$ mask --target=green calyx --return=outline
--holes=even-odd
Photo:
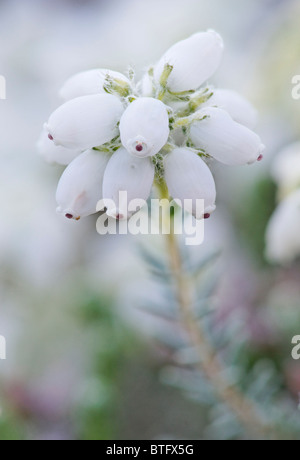
[[[116,95],[120,97],[125,98],[129,96],[131,92],[131,88],[129,84],[125,81],[121,80],[122,79],[113,78],[109,75],[106,75],[104,86],[104,90],[109,94]]]
[[[94,151],[111,154],[115,152],[121,148],[122,146],[121,140],[119,135],[110,141],[100,146],[96,147],[93,148]]]

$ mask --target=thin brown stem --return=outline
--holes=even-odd
[[[214,389],[217,395],[236,416],[248,433],[251,433],[252,437],[260,439],[277,439],[276,435],[255,403],[248,399],[235,384],[228,381],[226,377],[226,368],[211,345],[199,320],[195,315],[193,309],[193,293],[191,281],[184,271],[177,239],[173,232],[167,235],[168,252],[170,259],[170,266],[175,282],[177,298],[180,309],[183,324],[190,337],[192,344],[199,353],[199,370],[205,373],[206,377]]]

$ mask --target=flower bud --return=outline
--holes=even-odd
[[[60,91],[60,96],[67,101],[82,96],[100,94],[106,94],[104,87],[108,79],[125,90],[130,88],[130,80],[121,73],[106,69],[95,69],[76,74],[66,81],[66,82]]]
[[[195,34],[189,38],[179,42],[172,46],[163,56],[159,62],[155,67],[154,72],[154,78],[157,84],[159,84],[166,65],[171,65],[173,69],[168,79],[167,84],[168,89],[173,92],[181,92],[198,89],[201,85],[215,73],[220,64],[223,51],[223,42],[221,37],[214,31],[208,31]]]
[[[138,98],[127,108],[122,117],[120,123],[120,132],[122,144],[127,150],[131,154],[142,158],[155,155],[161,150],[168,141],[169,133],[169,119],[166,106],[160,101],[152,98]]]
[[[57,212],[61,213],[69,219],[79,220],[81,218],[96,213],[96,207],[98,202],[102,196],[102,185],[104,172],[110,157],[105,153],[93,150],[88,150],[76,158],[65,170],[59,182],[56,195],[56,199],[58,204]]]
[[[117,97],[106,94],[104,95],[96,95],[80,97],[67,102],[56,110],[50,117],[49,121],[45,126],[55,145],[60,145],[69,148],[83,151],[95,147],[99,146],[110,141],[118,135],[118,131],[117,124],[124,110],[123,105]]]
[[[249,129],[253,129],[257,122],[257,112],[250,102],[248,101],[242,96],[236,92],[231,90],[221,89],[215,89],[212,96],[206,103],[202,104],[202,108],[207,107],[216,107],[224,110],[229,113],[233,120],[249,128]]]
[[[239,165],[250,164],[262,159],[262,152],[266,149],[258,135],[253,132],[246,127],[234,121],[226,111],[216,108],[204,108],[195,113],[201,117],[206,117],[203,119],[192,123],[190,130],[190,138],[194,145],[198,149],[202,149],[208,154],[217,160],[227,165]]]
[[[67,165],[75,159],[81,152],[80,150],[76,150],[68,149],[64,147],[55,145],[54,142],[49,139],[47,130],[44,128],[38,140],[37,145],[38,152],[48,163],[52,164],[56,163],[62,165]]]
[[[272,176],[279,188],[279,196],[281,199],[283,198],[292,192],[297,188],[299,188],[300,182],[300,143],[298,142],[290,145],[281,151],[276,157],[273,163],[272,168]]]
[[[290,263],[300,255],[300,234],[299,230],[300,226],[300,191],[298,190],[281,202],[271,218],[269,222],[266,234],[266,245],[267,243],[266,254],[267,258],[272,262],[281,263]]]
[[[132,213],[128,210],[128,206],[132,200],[147,200],[150,194],[154,178],[154,166],[150,158],[143,159],[135,157],[128,153],[125,148],[120,148],[111,158],[106,169],[103,182],[103,199],[104,203],[107,208],[107,214],[112,217],[122,220],[131,217]]]
[[[170,194],[175,201],[179,199],[178,204],[182,206],[185,200],[192,200],[190,209],[186,209],[198,219],[209,216],[215,209],[216,191],[214,179],[209,168],[203,160],[195,153],[187,148],[176,148],[169,154],[164,159],[165,178]],[[197,207],[197,200],[204,199],[204,212],[199,215],[199,211]]]

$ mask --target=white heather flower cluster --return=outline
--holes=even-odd
[[[259,137],[252,130],[255,124],[256,112],[246,100],[233,91],[225,90],[214,90],[206,85],[207,80],[215,73],[221,61],[223,50],[223,40],[214,30],[195,34],[170,48],[154,66],[150,67],[140,82],[135,83],[134,73],[130,69],[128,77],[120,73],[105,69],[92,70],[77,74],[66,82],[60,93],[65,103],[54,112],[45,125],[38,144],[39,152],[50,162],[68,165],[61,178],[57,191],[58,212],[70,219],[78,220],[82,217],[96,213],[97,202],[103,200],[108,215],[117,219],[126,219],[131,216],[125,202],[119,202],[120,192],[127,192],[128,202],[135,199],[148,200],[154,182],[167,187],[172,198],[180,204],[189,199],[192,204],[189,209],[197,218],[208,218],[215,209],[216,193],[215,183],[206,159],[213,158],[227,165],[239,165],[250,164],[262,159],[263,145]],[[203,199],[205,204],[204,214],[197,215],[197,199]]]
[[[266,234],[266,256],[272,262],[284,264],[290,263],[300,255],[300,143],[294,143],[280,152],[273,165],[272,172],[273,178],[278,186],[278,198],[279,204],[270,220]]]

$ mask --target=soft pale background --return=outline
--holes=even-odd
[[[7,78],[7,101],[0,101],[0,290],[0,333],[7,338],[7,361],[0,361],[1,417],[0,438],[61,439],[78,438],[97,439],[190,438],[202,436],[205,414],[201,407],[160,383],[160,369],[168,359],[150,338],[159,326],[149,317],[138,313],[137,308],[156,292],[149,283],[145,267],[141,262],[134,239],[121,237],[100,238],[96,233],[94,217],[76,224],[61,219],[55,212],[55,187],[62,168],[48,166],[36,155],[35,144],[43,123],[60,102],[57,93],[64,80],[75,72],[96,67],[105,67],[124,72],[131,63],[139,76],[148,64],[154,62],[174,42],[200,30],[214,28],[223,36],[226,46],[223,62],[213,81],[216,85],[238,90],[256,104],[261,116],[257,129],[267,147],[265,164],[244,168],[215,167],[219,198],[218,210],[206,227],[206,251],[215,248],[223,249],[220,286],[214,301],[218,309],[244,311],[253,336],[255,353],[263,357],[267,348],[280,361],[287,391],[296,395],[300,387],[300,370],[290,359],[289,345],[292,336],[300,332],[297,300],[299,293],[297,264],[287,269],[274,269],[266,265],[263,257],[265,224],[274,206],[274,189],[268,177],[270,161],[283,145],[300,137],[299,122],[300,104],[291,99],[291,77],[300,70],[300,35],[297,19],[299,12],[297,1],[222,0],[113,0],[91,1],[1,0],[0,5],[0,73]],[[288,303],[288,314],[281,311]]]

